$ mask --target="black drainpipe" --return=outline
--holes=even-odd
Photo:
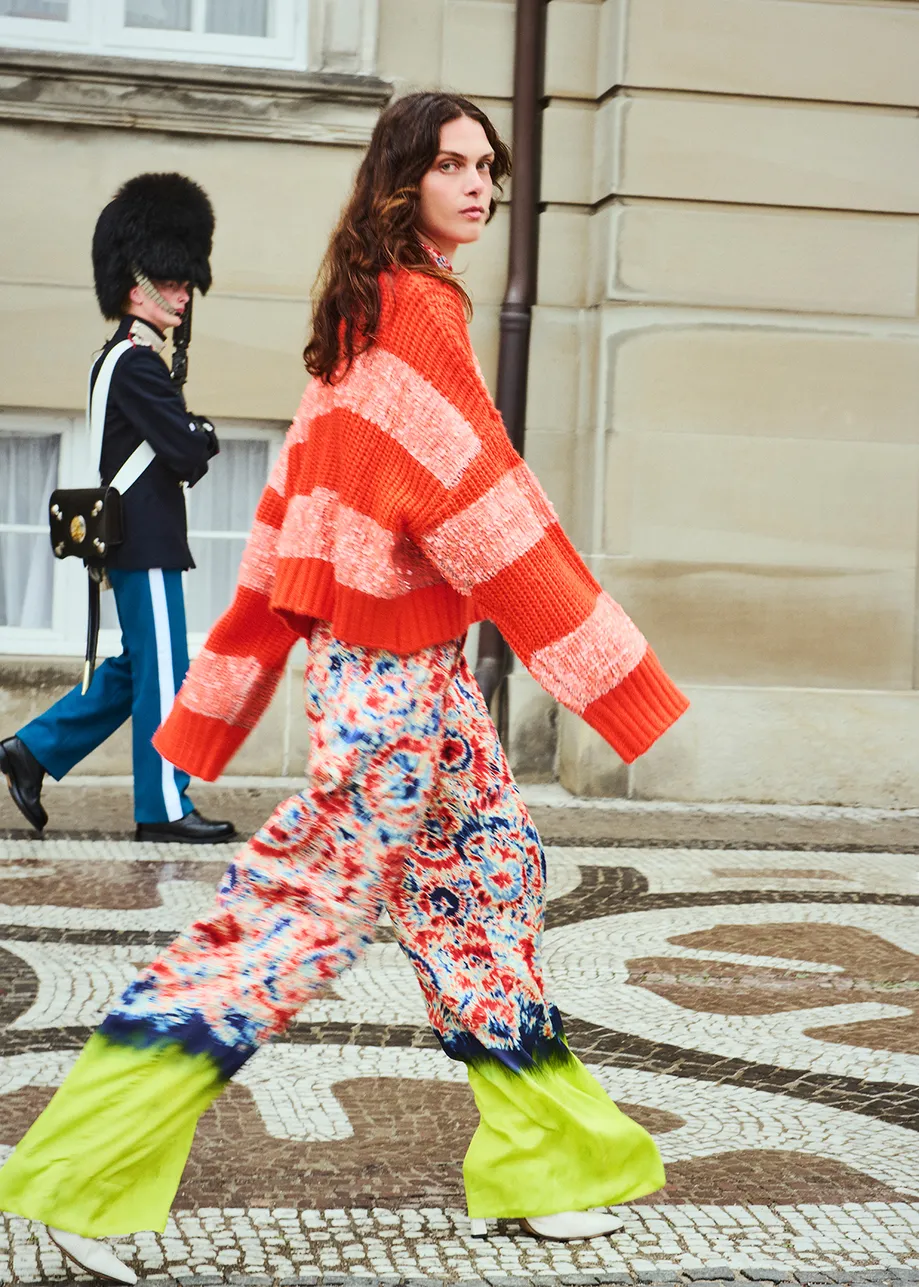
[[[532,308],[536,300],[542,143],[542,103],[544,88],[547,0],[517,0],[513,100],[513,187],[511,205],[508,283],[501,310],[496,404],[513,445],[521,455],[524,451],[529,349]],[[506,680],[512,661],[510,649],[493,622],[481,622],[475,676],[492,711],[501,737],[506,742],[508,731],[508,697]]]

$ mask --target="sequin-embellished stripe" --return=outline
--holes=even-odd
[[[224,655],[204,648],[198,655],[182,686],[181,699],[184,706],[194,712],[242,728],[250,729],[255,727],[269,700],[277,680],[277,673],[266,670],[254,656],[240,656]]]
[[[559,523],[558,515],[538,479],[527,463],[523,462],[515,469],[514,473],[521,488],[525,493],[537,517],[545,528],[555,523]]]
[[[321,387],[319,381],[311,380],[306,387],[285,440],[285,447],[288,451],[295,444],[305,442],[308,438],[312,419],[317,413],[317,402]]]
[[[489,580],[532,548],[541,538],[545,529],[554,519],[551,507],[536,484],[540,502],[539,512],[533,505],[535,480],[526,466],[522,465],[511,470],[481,497],[423,538],[421,545],[459,593],[469,594],[475,586]]]
[[[646,640],[621,607],[606,594],[601,593],[591,614],[578,628],[561,639],[533,653],[528,663],[529,671],[547,691],[575,713],[580,714],[593,702],[620,683],[638,666],[648,648]]]
[[[256,518],[253,524],[240,566],[238,584],[262,594],[270,594],[275,575],[278,553],[279,529]]]
[[[481,448],[481,442],[472,427],[455,407],[410,365],[378,345],[363,354],[337,385],[317,387],[311,414],[317,415],[348,409],[374,425],[396,441],[422,466],[447,487],[455,487]]]
[[[337,495],[328,489],[317,486],[308,496],[294,496],[289,500],[279,542],[279,557],[284,559],[311,558],[332,561],[334,546],[334,534],[330,520],[334,514],[337,503]]]
[[[335,492],[319,487],[306,496],[294,497],[289,503],[279,545],[279,556],[286,559],[312,558],[332,563],[339,584],[382,599],[395,599],[423,586],[439,583],[442,577],[407,539],[398,537],[369,517],[341,503]]]
[[[283,499],[286,493],[288,460],[291,445],[289,440],[285,440],[280,452],[270,472],[267,484],[267,488],[274,492]]]

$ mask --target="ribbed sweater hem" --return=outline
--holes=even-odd
[[[334,636],[344,643],[408,655],[463,636],[476,617],[470,600],[459,595],[448,585],[441,582],[413,590],[397,599],[383,599],[337,583],[333,566],[321,560],[304,559],[280,561],[271,598],[271,607],[295,632],[308,637],[313,621],[327,621]]]
[[[181,695],[177,700],[167,722],[162,725],[152,739],[154,747],[169,763],[199,779],[212,782],[218,778],[231,758],[242,745],[251,730],[222,720],[191,711],[181,703]]]
[[[589,706],[583,713],[584,720],[610,743],[625,762],[630,763],[646,752],[663,733],[688,709],[689,701],[669,679],[652,650],[648,648],[639,665],[619,684]]]

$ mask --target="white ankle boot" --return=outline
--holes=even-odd
[[[100,1278],[133,1286],[137,1281],[137,1276],[130,1268],[121,1262],[108,1245],[100,1241],[82,1236],[55,1228],[48,1227],[49,1237],[69,1259],[82,1269]]]
[[[521,1223],[526,1230],[542,1238],[561,1241],[584,1240],[608,1235],[622,1229],[622,1221],[617,1217],[607,1212],[589,1211],[564,1212],[545,1216],[524,1218]]]
[[[521,1218],[520,1223],[526,1231],[541,1238],[561,1241],[584,1240],[612,1234],[622,1228],[622,1221],[614,1215],[600,1211],[576,1211],[537,1217]],[[471,1218],[471,1233],[473,1237],[488,1237],[487,1221],[483,1218]]]

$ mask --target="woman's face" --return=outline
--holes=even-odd
[[[438,153],[431,167],[421,180],[418,230],[422,238],[448,258],[452,258],[458,245],[478,241],[488,216],[493,186],[491,172],[494,155],[483,127],[479,122],[464,116],[446,123],[441,128]]]

